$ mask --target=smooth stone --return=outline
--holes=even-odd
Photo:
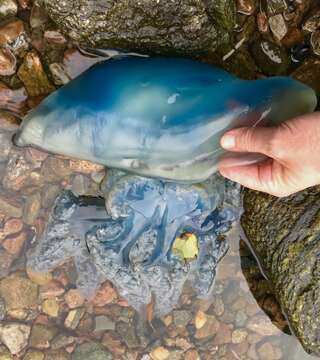
[[[50,208],[54,203],[58,195],[61,190],[61,187],[58,185],[53,184],[49,184],[42,189],[41,200],[41,206],[43,206],[45,208]]]
[[[55,85],[59,86],[67,84],[70,80],[70,79],[65,70],[62,64],[57,63],[54,63],[50,64],[49,68],[53,77],[53,82],[54,80]]]
[[[85,299],[81,293],[78,289],[71,289],[65,294],[64,298],[69,308],[72,309],[77,308],[83,306]]]
[[[12,235],[4,240],[2,243],[3,248],[9,253],[16,256],[20,254],[21,250],[22,250],[27,239],[27,234],[24,230],[22,232],[16,235]]]
[[[288,7],[286,0],[264,0],[264,3],[267,10],[268,16],[271,16],[279,14],[284,12]]]
[[[1,0],[0,5],[0,20],[7,19],[5,18],[13,17],[17,14],[18,8],[18,6],[15,0]]]
[[[52,299],[47,299],[43,301],[42,306],[42,310],[43,312],[51,317],[57,317],[59,313],[59,305],[56,299],[54,298],[50,298]]]
[[[23,87],[16,89],[11,89],[6,85],[4,83],[0,82],[0,102],[1,110],[6,111],[12,112],[19,115],[23,116],[25,114],[26,110],[26,106],[27,94],[25,88]]]
[[[116,324],[116,330],[129,349],[131,349],[135,348],[139,346],[139,341],[136,335],[135,329],[133,324],[128,324],[122,321],[121,321],[117,323]]]
[[[150,353],[152,360],[166,360],[170,358],[168,357],[172,358],[172,356],[170,354],[169,350],[162,346],[156,348]]]
[[[28,350],[26,354],[23,358],[23,360],[44,360],[45,356],[43,352],[36,350]]]
[[[191,320],[192,319],[192,315],[189,311],[183,310],[174,310],[173,313],[173,320],[174,324],[178,327],[186,327]]]
[[[73,178],[71,186],[71,190],[72,190],[74,194],[80,195],[84,195],[87,193],[90,183],[90,181],[86,176],[79,174]]]
[[[39,349],[46,349],[50,347],[50,343],[57,333],[59,329],[40,324],[34,324],[32,328],[30,338],[30,346]]]
[[[51,350],[47,351],[45,360],[70,360],[70,356],[68,352],[63,349],[58,349],[60,350]]]
[[[257,64],[264,73],[268,75],[277,75],[284,74],[287,70],[289,66],[289,59],[288,55],[284,49],[278,45],[272,42],[265,40],[260,40],[253,43],[252,50],[253,56]]]
[[[39,214],[41,207],[41,197],[40,193],[37,192],[28,196],[26,200],[23,212],[23,219],[25,223],[29,225],[33,225]]]
[[[64,325],[65,327],[70,329],[75,330],[78,326],[85,313],[85,308],[79,308],[69,311],[69,312],[65,320]]]
[[[276,40],[280,41],[284,38],[288,31],[288,29],[286,21],[284,19],[282,14],[277,14],[279,15],[275,15],[269,18],[269,22],[270,28]]]
[[[320,92],[320,59],[315,58],[311,58],[304,61],[291,75],[291,76],[300,81],[308,85],[313,88],[316,92]]]
[[[5,45],[9,45],[17,40],[17,38],[23,34],[24,32],[24,27],[23,22],[19,19],[13,19],[12,21],[6,22],[1,26],[0,27],[0,45],[5,46]]]
[[[207,316],[207,319],[203,326],[200,327],[202,328],[197,329],[195,334],[194,337],[198,340],[207,340],[212,338],[216,336],[215,335],[219,333],[220,324],[216,317],[212,316]]]
[[[313,52],[317,55],[320,56],[320,30],[316,30],[318,31],[313,32],[311,36],[310,41],[312,48]]]
[[[3,344],[8,347],[10,353],[14,355],[17,354],[27,346],[30,333],[30,326],[18,323],[9,323],[5,324],[0,324],[0,339]]]
[[[54,86],[50,82],[45,72],[39,57],[35,51],[31,51],[25,56],[24,61],[20,67],[18,71],[18,75],[21,80],[24,84],[27,91],[30,96],[43,96],[48,94],[55,90]]]
[[[0,248],[0,278],[2,278],[8,275],[10,270],[11,265],[14,259],[14,257],[9,253],[3,249]]]
[[[61,335],[57,335],[51,343],[51,347],[53,350],[57,350],[61,348],[64,348],[74,343],[76,338],[72,336],[67,336],[60,334]]]
[[[16,58],[15,56],[9,48],[0,48],[0,75],[3,76],[8,76],[13,75],[16,71]]]
[[[95,326],[94,331],[98,332],[100,331],[113,330],[111,331],[115,330],[115,322],[110,319],[109,317],[102,315],[100,316],[96,316],[95,319]]]
[[[38,303],[38,286],[26,278],[18,276],[14,274],[8,277],[1,280],[0,283],[0,295],[5,301],[7,310],[23,309],[34,308]]]
[[[31,269],[27,267],[26,270],[28,276],[31,281],[38,285],[45,285],[49,283],[52,279],[52,273],[48,272],[36,272]]]
[[[235,329],[232,333],[232,343],[235,344],[239,344],[245,341],[248,335],[248,332],[244,329]]]
[[[13,202],[11,198],[11,200],[5,198],[0,195],[0,211],[6,215],[6,216],[11,217],[20,218],[22,215],[22,208]]]
[[[0,321],[4,320],[4,319],[6,315],[6,306],[5,301],[1,296],[0,298]]]
[[[237,11],[242,14],[247,15],[251,15],[255,12],[257,5],[257,1],[255,0],[237,0]]]
[[[101,345],[97,343],[92,342],[88,342],[77,346],[71,357],[72,360],[88,360],[86,359],[95,360],[112,360],[113,358],[112,354],[105,348]]]

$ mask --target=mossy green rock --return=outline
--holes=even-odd
[[[44,0],[50,17],[55,22],[72,38],[86,45],[103,48],[118,48],[145,51],[149,53],[176,53],[193,55],[215,51],[222,42],[230,42],[230,37],[226,36],[231,33],[235,25],[235,0],[181,0],[163,0],[159,1],[149,0],[136,1],[132,0],[75,0],[71,1],[59,0]]]
[[[287,316],[293,331],[300,340],[306,351],[320,355],[320,283],[319,279],[320,269],[320,187],[315,187],[286,198],[279,198],[249,190],[244,190],[244,213],[241,220],[244,231],[257,255],[264,270],[272,285],[276,297]]]

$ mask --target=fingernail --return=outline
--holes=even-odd
[[[223,136],[221,140],[221,146],[226,149],[231,149],[235,147],[235,136],[234,136],[230,134],[227,134]]]

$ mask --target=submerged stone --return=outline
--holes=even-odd
[[[184,182],[195,183],[206,180],[216,171],[218,162],[224,153],[219,143],[221,135],[228,129],[242,125],[250,126],[277,123],[312,110],[316,107],[316,96],[310,88],[292,79],[278,77],[254,81],[242,81],[224,71],[196,61],[178,58],[128,56],[119,56],[109,61],[98,64],[45,99],[38,108],[28,114],[24,120],[22,130],[16,137],[16,144],[21,146],[32,145],[51,152],[88,160],[108,166],[133,172],[142,175]],[[282,59],[275,53],[272,59],[278,67]],[[250,161],[245,158],[240,161]]]

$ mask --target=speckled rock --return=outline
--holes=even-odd
[[[18,6],[15,0],[1,0],[0,5],[0,20],[4,20],[3,19],[15,16],[17,14]]]
[[[182,2],[177,0],[164,0],[160,2],[149,0],[140,1],[116,0],[107,1],[99,0],[93,2],[89,0],[76,0],[72,2],[60,0],[46,0],[45,2],[50,16],[70,37],[87,45],[103,48],[124,48],[152,52],[187,53],[193,55],[204,52],[213,52],[223,42],[231,41],[227,34],[235,27],[235,0],[198,1],[186,0]]]
[[[38,305],[38,286],[26,278],[18,276],[14,274],[8,277],[1,280],[0,283],[0,295],[5,301],[7,310],[11,310],[28,308],[32,308]]]
[[[50,347],[50,342],[54,337],[57,333],[57,329],[53,327],[49,327],[45,325],[39,324],[34,324],[32,328],[30,338],[30,346],[34,348],[41,349],[45,349]]]
[[[0,325],[0,340],[3,344],[7,346],[11,354],[16,354],[18,353],[27,346],[30,332],[30,326],[18,323],[7,323],[9,324]]]
[[[72,355],[72,360],[88,360],[86,359],[95,360],[112,360],[113,358],[112,354],[100,344],[92,342],[88,343],[84,343],[80,345],[77,347]]]
[[[319,236],[320,222],[320,187],[315,187],[286,198],[277,198],[264,194],[252,191],[245,191],[244,200],[244,214],[242,218],[242,225],[246,235],[253,247],[270,281],[276,297],[287,316],[292,329],[307,351],[320,355],[320,336],[318,330],[320,326],[320,286],[318,274],[320,270],[320,260],[318,255],[320,250]]]

